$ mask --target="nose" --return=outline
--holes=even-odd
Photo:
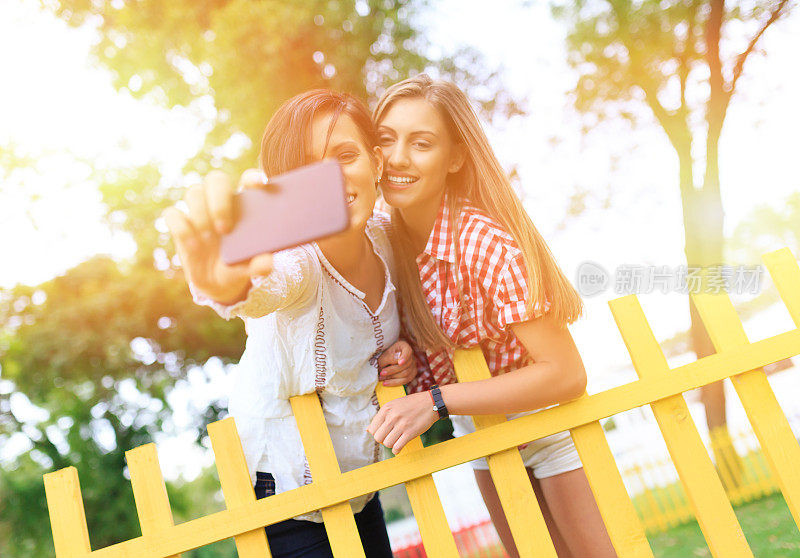
[[[397,141],[392,147],[388,154],[387,160],[388,166],[399,170],[408,167],[410,163],[406,146],[404,142]]]

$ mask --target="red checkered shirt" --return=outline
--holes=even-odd
[[[451,232],[447,200],[444,199],[424,252],[417,256],[417,264],[424,294],[436,322],[453,343],[460,348],[481,347],[492,375],[498,375],[530,364],[532,360],[523,346],[507,325],[527,321],[541,315],[550,308],[549,300],[543,313],[537,305],[531,315],[526,311],[527,277],[523,254],[512,237],[482,210],[465,203],[458,217],[460,268],[456,270],[456,255]],[[414,391],[426,390],[433,384],[446,384],[456,381],[452,360],[452,349],[417,351],[419,374],[409,387]],[[459,273],[464,294],[464,310],[458,304],[457,272]]]

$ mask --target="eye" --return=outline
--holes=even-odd
[[[358,157],[358,153],[354,151],[346,151],[339,154],[336,158],[342,163],[349,163],[354,161]]]
[[[419,149],[428,149],[432,146],[429,142],[422,140],[418,140],[413,143],[414,147],[415,147]]]
[[[387,135],[383,135],[379,137],[379,144],[382,146],[386,146],[390,145],[394,142],[394,138],[391,136]]]

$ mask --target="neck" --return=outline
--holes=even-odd
[[[364,262],[367,253],[371,251],[371,246],[365,232],[365,226],[354,229],[350,229],[338,235],[316,242],[326,258],[341,275],[347,276]]]
[[[424,251],[431,233],[434,224],[438,216],[442,201],[444,197],[444,189],[442,192],[430,201],[420,205],[403,209],[398,209],[401,215],[410,235],[414,248],[418,254]]]

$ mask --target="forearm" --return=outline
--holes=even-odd
[[[538,409],[577,398],[584,392],[586,384],[586,376],[582,365],[565,369],[548,362],[539,362],[501,375],[480,381],[450,384],[441,386],[442,396],[450,414],[462,415],[504,414],[521,412]]]

